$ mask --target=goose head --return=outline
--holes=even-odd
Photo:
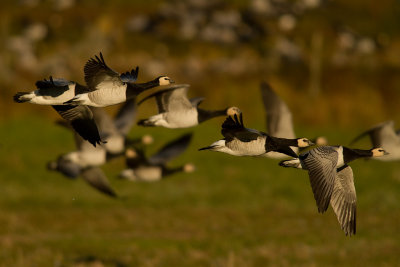
[[[299,148],[302,148],[307,147],[315,144],[308,139],[306,138],[298,138],[297,140],[297,144]]]
[[[195,167],[192,163],[188,163],[183,166],[183,171],[186,173],[190,173],[194,172],[196,168]]]
[[[146,134],[141,138],[141,142],[145,145],[149,145],[153,143],[154,141],[153,137],[151,135],[147,134]]]
[[[133,149],[132,148],[128,148],[127,150],[126,148],[125,154],[126,158],[131,159],[137,158],[138,157],[138,153]]]
[[[157,79],[160,86],[167,85],[168,85],[175,82],[167,76],[159,76]]]
[[[382,148],[378,147],[380,148],[375,148],[371,149],[372,157],[379,157],[390,154]]]
[[[238,115],[239,115],[243,112],[237,107],[230,107],[226,109],[226,115],[228,116],[232,116],[232,118],[235,114]]]
[[[328,145],[328,141],[326,137],[322,136],[318,136],[320,137],[316,137],[314,141],[315,144],[319,146],[323,146]]]

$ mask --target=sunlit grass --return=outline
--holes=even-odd
[[[258,158],[241,158],[206,151],[198,152],[197,148],[204,146],[220,137],[219,128],[220,120],[210,121],[194,129],[194,139],[189,150],[171,165],[176,165],[189,161],[197,165],[197,171],[192,174],[179,174],[157,183],[131,183],[119,180],[115,177],[123,166],[123,160],[119,159],[111,162],[103,168],[121,199],[110,199],[93,190],[81,180],[68,180],[56,173],[46,172],[45,165],[47,161],[74,147],[70,133],[52,124],[48,119],[32,116],[16,121],[4,121],[0,126],[2,168],[0,172],[2,187],[0,198],[0,246],[0,263],[4,266],[65,266],[101,263],[107,266],[252,266],[279,265],[391,265],[398,262],[399,236],[398,227],[400,215],[399,200],[400,171],[396,163],[387,163],[360,160],[352,164],[354,171],[358,196],[357,225],[357,235],[350,238],[344,236],[331,209],[323,215],[317,213],[306,172],[278,167],[277,161]],[[165,142],[188,130],[149,129],[135,128],[130,135],[135,136],[148,132],[154,135],[155,143],[149,150],[154,151]],[[345,130],[325,131],[328,138],[336,143],[348,143],[349,137]],[[313,129],[299,129],[299,133],[312,137]]]

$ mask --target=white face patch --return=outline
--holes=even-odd
[[[142,139],[142,143],[146,145],[152,144],[154,141],[153,137],[150,135],[147,134],[143,136]]]
[[[171,82],[170,78],[165,76],[164,77],[160,77],[159,80],[159,82],[160,86],[167,85],[169,85]]]
[[[127,149],[125,153],[125,156],[128,158],[136,158],[137,156],[137,154],[135,150],[133,149]]]
[[[328,141],[326,137],[322,136],[318,137],[317,136],[316,142],[315,140],[316,145],[321,146],[326,146],[328,143]]]
[[[389,153],[384,150],[385,149],[380,148],[376,148],[372,150],[372,157],[379,157],[389,154]]]
[[[189,173],[193,172],[194,170],[195,172],[195,166],[193,164],[189,163],[188,163],[184,165],[184,172]]]
[[[238,115],[242,113],[240,109],[236,107],[232,107],[228,108],[227,112],[227,116],[234,116],[235,114]]]
[[[298,142],[298,147],[303,148],[301,147],[306,147],[310,146],[310,141],[306,138],[301,138],[297,140]]]

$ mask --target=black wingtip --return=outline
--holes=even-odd
[[[100,145],[105,142],[103,140],[102,142],[97,126],[94,121],[90,120],[84,120],[86,119],[81,120],[79,119],[71,122],[71,125],[74,129],[83,139],[87,141],[95,147],[97,146],[95,145]]]
[[[319,205],[318,204],[317,202],[318,208],[318,212],[322,214],[322,213],[326,212],[329,206],[329,202],[331,201],[327,200],[329,201],[325,201]]]

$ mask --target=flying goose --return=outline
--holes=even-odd
[[[219,140],[207,147],[201,148],[198,150],[208,150],[226,153],[237,156],[264,156],[265,153],[278,152],[293,157],[297,157],[297,154],[289,147],[307,147],[314,144],[306,138],[300,138],[290,139],[275,137],[263,132],[253,129],[245,128],[243,123],[242,114],[239,114],[240,120],[236,114],[233,116],[228,116],[222,125],[222,130],[221,132],[224,137],[224,139]]]
[[[189,163],[179,167],[171,168],[167,167],[166,164],[173,159],[177,157],[185,151],[189,145],[192,136],[191,132],[190,134],[186,134],[170,142],[149,158],[146,157],[144,151],[141,149],[126,149],[126,163],[128,167],[120,173],[120,177],[132,181],[157,181],[175,173],[183,171],[184,172],[194,172],[194,165]]]
[[[63,103],[75,95],[86,91],[86,88],[78,83],[59,78],[54,80],[51,75],[49,80],[45,79],[35,83],[37,89],[30,92],[19,92],[14,95],[14,101],[18,103],[22,103],[26,102],[35,104],[46,105],[51,105],[64,119],[68,121],[73,128],[83,139],[88,141],[93,145],[100,144],[102,141],[100,137],[99,132],[91,111],[87,106],[63,105]]]
[[[75,139],[78,150],[59,156],[56,161],[52,161],[47,164],[47,168],[50,170],[57,171],[70,178],[75,178],[79,176],[83,179],[90,185],[101,192],[109,196],[116,197],[117,195],[110,185],[109,181],[99,166],[106,162],[106,150],[101,146],[94,147],[77,135],[75,135]]]
[[[225,116],[240,112],[239,108],[231,107],[220,110],[205,110],[198,107],[199,105],[204,99],[203,97],[199,97],[188,99],[187,92],[190,85],[184,84],[171,86],[164,90],[158,91],[146,97],[139,102],[138,105],[150,98],[155,97],[158,108],[158,114],[139,121],[137,125],[146,126],[160,126],[168,128],[184,128],[196,126],[200,123],[218,116]]]
[[[275,137],[292,139],[296,138],[293,125],[292,114],[286,103],[280,98],[272,88],[269,83],[261,82],[260,87],[263,102],[266,114],[266,118],[267,132],[270,135]],[[263,155],[263,156],[271,158],[280,159],[287,157],[281,153],[270,152]],[[327,145],[327,140],[323,137],[319,137],[310,140],[318,146],[323,145]],[[293,151],[297,154],[299,149],[296,147],[292,147]]]
[[[289,160],[281,161],[279,165],[285,167],[290,167],[308,170],[308,173],[312,189],[319,213],[325,212],[330,203],[340,224],[346,235],[351,235],[356,233],[356,192],[354,186],[354,182],[352,169],[347,164],[354,160],[359,158],[380,157],[388,154],[383,148],[375,148],[367,150],[356,149],[352,149],[342,146],[321,146],[312,149],[302,154],[297,158]]]
[[[383,147],[386,151],[390,153],[388,156],[380,158],[376,158],[377,160],[386,161],[394,161],[400,159],[400,133],[394,129],[394,121],[387,121],[382,123],[381,123],[362,133],[354,139],[350,144],[352,144],[356,142],[365,136],[369,135],[371,142],[373,147]]]
[[[99,126],[100,134],[103,138],[107,138],[108,142],[102,146],[93,147],[86,142],[79,136],[75,133],[75,142],[78,150],[59,156],[57,160],[48,163],[48,169],[57,171],[68,177],[73,178],[80,176],[92,186],[104,193],[111,196],[116,196],[107,179],[107,178],[99,167],[104,164],[109,160],[117,156],[123,155],[125,151],[125,146],[139,143],[147,144],[152,141],[148,136],[144,136],[141,140],[127,139],[126,136],[134,123],[136,112],[136,104],[134,99],[130,99],[122,105],[114,119],[111,118],[102,108],[88,107],[92,112],[93,116]]]
[[[104,60],[102,53],[100,53],[100,57],[96,56],[88,60],[84,67],[85,79],[87,86],[87,91],[76,95],[71,99],[65,102],[65,104],[88,105],[98,107],[104,107],[124,102],[128,99],[133,98],[142,92],[157,86],[168,85],[175,82],[166,76],[160,76],[153,80],[145,83],[135,83],[137,79],[139,69],[138,67],[130,72],[120,74],[108,67]]]

